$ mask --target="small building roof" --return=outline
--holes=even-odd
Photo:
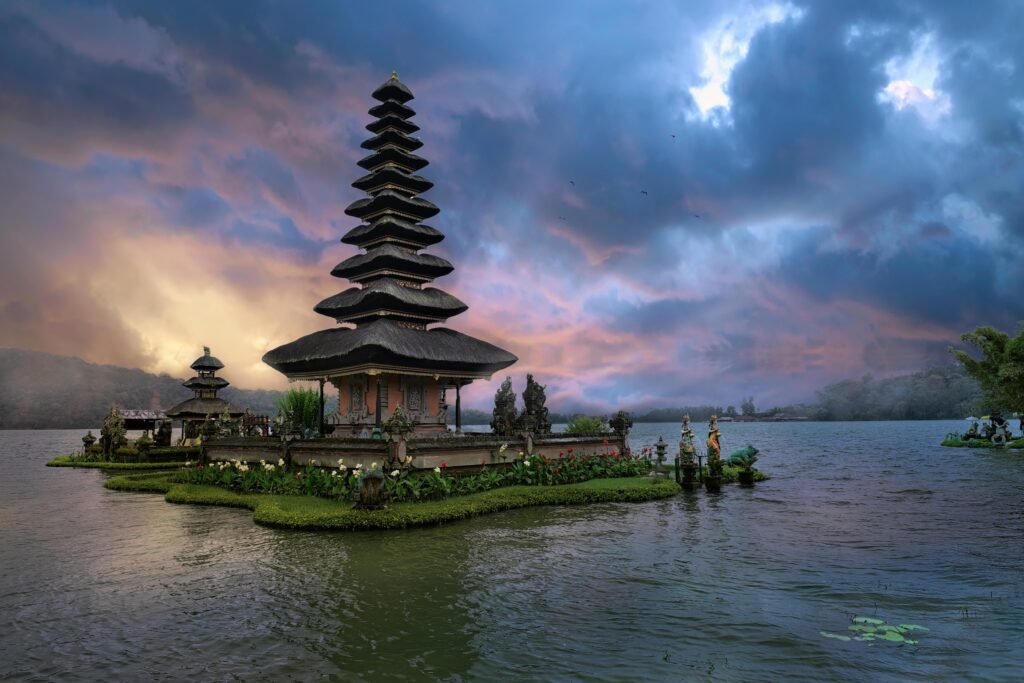
[[[223,413],[226,408],[232,417],[241,416],[245,411],[233,408],[227,401],[221,398],[204,399],[200,398],[191,398],[173,407],[166,412],[166,416],[170,418],[204,418],[208,415],[217,416]]]
[[[410,89],[399,80],[396,72],[392,71],[391,77],[376,89],[371,96],[376,99],[382,102],[392,100],[402,103],[406,102],[414,98]]]
[[[195,370],[218,370],[224,368],[224,364],[218,358],[214,357],[210,354],[210,348],[204,346],[204,354],[195,360],[190,367]]]
[[[444,234],[432,227],[424,224],[413,222],[391,214],[386,214],[375,219],[370,223],[361,224],[352,229],[341,238],[341,242],[362,247],[370,243],[392,238],[408,243],[425,247],[444,241]]]
[[[374,248],[366,253],[351,257],[338,264],[331,272],[333,276],[359,282],[392,274],[402,274],[414,279],[427,281],[451,273],[455,268],[448,260],[429,254],[419,254],[389,243],[385,243]]]
[[[415,321],[441,321],[466,311],[469,307],[457,298],[437,288],[416,289],[403,286],[390,277],[367,283],[362,288],[350,288],[322,301],[313,308],[316,312],[334,318],[339,322],[355,322],[381,314],[391,317],[409,319]]]

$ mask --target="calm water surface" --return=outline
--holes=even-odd
[[[1024,680],[1024,455],[939,448],[942,435],[963,423],[775,423],[723,424],[725,451],[751,443],[762,449],[761,467],[773,477],[750,491],[727,486],[719,497],[699,493],[651,503],[519,510],[437,528],[383,533],[299,533],[258,528],[247,511],[170,505],[157,495],[117,493],[102,489],[104,473],[43,467],[48,458],[79,445],[80,431],[0,431],[0,679],[83,681],[128,680],[532,680],[899,681]],[[854,614],[929,627],[916,646],[825,639],[820,631],[844,632]],[[678,425],[637,425],[633,446],[678,439]]]

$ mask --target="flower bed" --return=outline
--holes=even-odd
[[[104,484],[112,490],[165,493],[167,502],[247,508],[254,511],[254,521],[263,525],[283,528],[316,530],[390,529],[434,525],[490,513],[537,505],[570,505],[605,502],[641,502],[669,497],[678,493],[679,487],[674,481],[647,477],[622,477],[610,479],[594,479],[580,483],[550,486],[511,486],[434,501],[397,503],[384,510],[353,510],[350,502],[303,495],[295,496],[236,492],[218,486],[177,483],[177,473],[116,476]]]
[[[489,468],[484,462],[478,472],[463,474],[449,474],[444,463],[432,470],[418,471],[406,466],[384,469],[384,485],[391,502],[406,502],[440,500],[453,496],[466,495],[509,486],[548,486],[575,483],[601,478],[634,477],[649,473],[653,467],[652,461],[646,457],[625,455],[616,451],[576,456],[570,448],[556,460],[537,455],[522,458],[503,468]],[[358,464],[351,468],[345,466],[343,458],[329,467],[323,467],[315,460],[300,469],[288,470],[283,460],[273,463],[248,464],[239,460],[195,465],[184,470],[179,478],[183,483],[218,486],[242,493],[263,493],[279,495],[302,495],[345,501],[355,501],[360,485],[361,478],[367,469]],[[375,469],[378,464],[373,462],[370,469]]]

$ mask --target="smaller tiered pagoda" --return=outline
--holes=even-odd
[[[217,372],[225,367],[221,360],[211,355],[210,347],[204,347],[204,353],[189,366],[198,373],[182,385],[193,390],[194,396],[166,411],[166,417],[182,421],[182,439],[191,439],[199,436],[199,427],[208,417],[217,418],[226,411],[234,418],[241,416],[243,411],[232,409],[228,402],[217,396],[218,392],[230,384],[224,378],[215,376]]]

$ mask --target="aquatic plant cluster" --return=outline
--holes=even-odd
[[[389,500],[399,502],[438,500],[515,485],[544,486],[578,483],[594,479],[634,477],[649,473],[653,468],[649,448],[634,456],[613,450],[595,454],[577,454],[570,448],[555,459],[536,454],[529,456],[522,454],[510,467],[491,469],[483,462],[480,471],[470,474],[449,473],[444,462],[433,470],[419,471],[410,468],[410,458],[399,466],[388,469],[372,463],[369,469],[358,464],[348,468],[342,458],[333,464],[313,462],[301,468],[288,468],[283,459],[270,463],[249,464],[238,460],[208,463],[188,463],[180,475],[181,482],[218,486],[242,492],[313,496],[335,500],[356,500],[363,476],[369,471],[382,471]]]
[[[850,633],[846,634],[821,631],[820,635],[827,638],[843,641],[848,641],[852,640],[870,643],[876,641],[913,645],[918,644],[915,632],[929,632],[928,628],[914,624],[887,624],[884,620],[872,617],[856,616],[851,619],[853,623],[847,627]]]

